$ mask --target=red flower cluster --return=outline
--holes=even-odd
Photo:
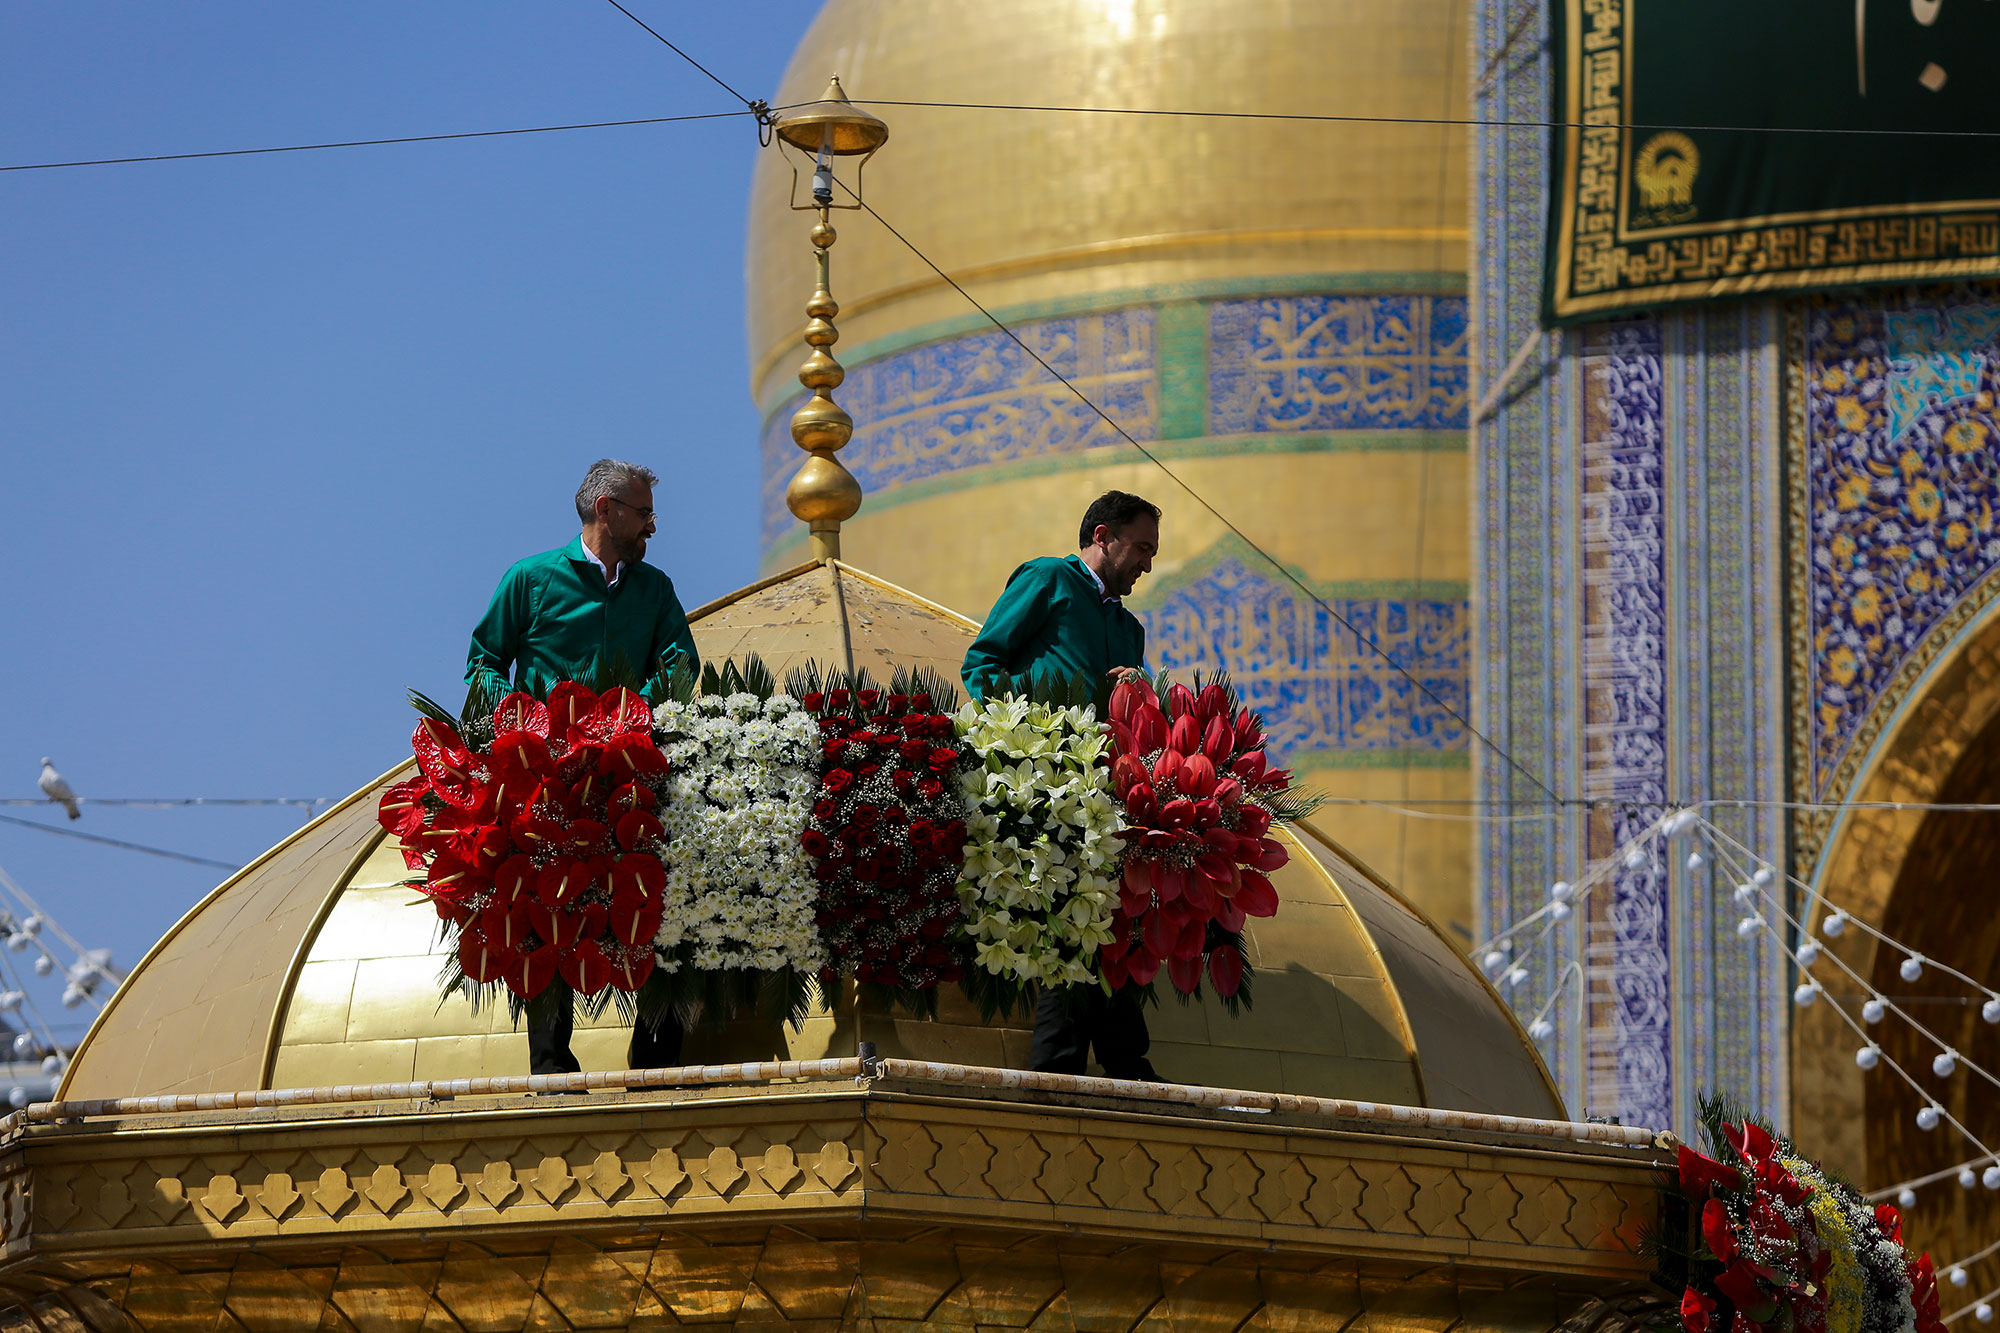
[[[930,694],[900,694],[865,688],[807,692],[800,703],[816,716],[824,739],[820,789],[801,839],[821,888],[816,918],[832,960],[822,979],[847,971],[864,983],[907,989],[924,989],[959,979],[963,971],[947,940],[960,909],[955,887],[963,865],[966,834],[962,800],[951,781],[965,756],[956,743],[951,716],[936,710]]]
[[[1677,1156],[1680,1191],[1698,1209],[1700,1241],[1721,1271],[1703,1284],[1690,1283],[1680,1303],[1686,1333],[1761,1333],[1772,1323],[1804,1333],[1825,1329],[1826,1278],[1833,1258],[1802,1209],[1815,1191],[1782,1164],[1774,1137],[1754,1123],[1723,1124],[1721,1133],[1748,1170],[1731,1167],[1681,1145]],[[1707,1285],[1731,1304],[1734,1313],[1725,1331],[1714,1318],[1719,1302],[1702,1287]]]
[[[1164,962],[1175,989],[1190,994],[1200,988],[1205,954],[1208,977],[1222,997],[1234,996],[1241,986],[1244,963],[1236,938],[1248,916],[1269,917],[1277,912],[1278,895],[1266,875],[1289,860],[1284,845],[1267,836],[1273,813],[1260,800],[1289,786],[1289,773],[1268,768],[1258,716],[1239,706],[1225,686],[1211,682],[1197,694],[1184,685],[1171,686],[1164,701],[1148,685],[1127,681],[1113,689],[1109,706],[1114,787],[1125,808],[1127,850],[1114,942],[1099,951],[1105,976],[1112,986],[1150,983]],[[1211,941],[1211,923],[1223,938]]]
[[[474,751],[453,727],[429,717],[416,727],[411,743],[423,776],[390,787],[380,802],[379,822],[402,840],[407,865],[427,871],[423,887],[441,918],[457,927],[457,952],[465,974],[480,984],[499,980],[524,999],[534,997],[559,975],[579,994],[638,989],[654,968],[653,938],[663,917],[664,867],[657,854],[663,829],[653,812],[668,764],[651,739],[651,712],[643,697],[618,687],[600,697],[572,681],[556,685],[546,704],[518,691],[502,700],[493,717],[495,739],[485,751]]]

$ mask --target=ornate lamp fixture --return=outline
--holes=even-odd
[[[838,235],[829,220],[830,210],[860,208],[860,169],[889,136],[886,123],[850,103],[835,75],[821,100],[785,111],[773,126],[779,142],[814,156],[812,203],[796,203],[797,171],[794,167],[794,211],[817,211],[818,217],[809,234],[816,262],[817,285],[808,305],[804,340],[811,350],[797,377],[813,396],[791,418],[791,433],[796,444],[810,456],[787,486],[786,501],[791,512],[809,525],[814,560],[839,559],[841,523],[858,511],[863,493],[857,480],[834,456],[851,438],[854,421],[831,398],[845,372],[829,350],[839,337],[833,322],[840,308],[830,292],[830,249]],[[833,157],[860,156],[853,203],[834,203]]]

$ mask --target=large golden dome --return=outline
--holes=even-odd
[[[1466,90],[1464,0],[994,0],[971,9],[934,0],[829,0],[800,44],[775,101],[818,99],[830,74],[891,128],[862,182],[869,205],[1176,474],[1169,479],[867,213],[839,212],[831,267],[854,438],[840,455],[865,491],[842,536],[845,557],[941,604],[980,618],[1022,559],[1071,550],[1083,507],[1108,487],[1135,491],[1164,506],[1162,553],[1131,603],[1148,625],[1150,666],[1228,671],[1272,723],[1286,761],[1318,790],[1359,801],[1332,815],[1334,832],[1468,947],[1474,928],[1469,824],[1412,822],[1382,807],[1470,798],[1467,730],[1471,666],[1466,144]],[[788,210],[793,170],[774,148],[759,159],[752,189],[746,279],[752,389],[764,424],[763,544],[767,569],[804,558],[806,529],[785,510],[784,489],[804,458],[789,437],[812,273],[807,214]],[[1369,117],[1363,122],[954,109],[889,103],[940,102]],[[1196,495],[1249,536],[1253,552]]]
[[[1195,292],[1235,278],[1462,273],[1467,230],[1462,129],[1433,126],[973,110],[877,105],[892,137],[864,180],[869,205],[988,307],[1016,314],[1038,302],[1141,290]],[[940,0],[829,0],[800,43],[773,103],[813,101],[835,73],[856,102],[942,102],[1430,119],[1463,115],[1461,0],[1408,0],[1388,6],[1355,0],[989,0],[972,10]],[[812,265],[800,217],[786,208],[793,174],[774,148],[759,159],[752,190],[746,276],[753,391],[764,408],[792,392]],[[842,214],[834,267],[845,361],[886,336],[907,343],[933,323],[967,324],[968,304],[866,213]]]

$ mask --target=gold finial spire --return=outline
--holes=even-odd
[[[863,499],[859,482],[833,455],[849,441],[854,426],[851,417],[833,401],[831,393],[844,379],[844,370],[829,350],[839,335],[833,322],[839,308],[830,291],[830,261],[828,251],[837,238],[823,205],[810,235],[815,251],[818,284],[808,305],[804,341],[812,349],[797,378],[813,395],[791,418],[791,437],[810,456],[787,486],[786,501],[792,513],[810,526],[813,559],[839,558],[841,524],[857,512]]]
[[[844,379],[844,370],[829,350],[839,337],[834,321],[840,308],[830,292],[830,249],[838,237],[829,219],[833,204],[832,156],[871,155],[887,138],[886,124],[850,104],[835,75],[820,101],[797,108],[776,123],[776,135],[785,143],[817,155],[812,197],[819,216],[810,233],[816,262],[816,288],[806,308],[808,320],[803,337],[811,352],[797,376],[813,396],[792,416],[791,431],[795,443],[810,456],[787,486],[786,501],[793,514],[810,525],[812,557],[819,560],[840,558],[840,525],[859,510],[862,497],[859,481],[833,456],[850,440],[853,419],[833,401],[832,392]]]

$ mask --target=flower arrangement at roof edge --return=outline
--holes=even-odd
[[[1274,916],[1280,900],[1267,875],[1288,863],[1287,849],[1268,835],[1272,822],[1296,819],[1311,811],[1312,798],[1289,795],[1290,774],[1268,764],[1259,716],[1243,707],[1224,677],[1204,681],[1197,675],[1194,689],[1180,683],[1124,681],[1112,691],[1109,702],[1113,783],[1128,825],[1119,835],[1125,845],[1113,939],[1099,955],[1107,986],[1148,985],[1164,967],[1173,988],[1185,1000],[1200,994],[1204,975],[1231,1012],[1248,1002],[1249,973],[1241,937],[1248,918]]]
[[[961,910],[956,887],[964,864],[968,825],[958,774],[973,762],[953,730],[956,692],[932,671],[898,671],[886,691],[877,687],[866,671],[825,675],[809,666],[787,681],[817,725],[821,756],[816,789],[801,838],[819,888],[815,921],[826,943],[819,984],[827,991],[842,974],[923,1016],[935,1013],[937,986],[962,979],[965,955],[954,938]]]
[[[1684,1333],[1944,1333],[1930,1255],[1910,1256],[1903,1244],[1901,1215],[1892,1205],[1872,1205],[1856,1190],[1801,1154],[1792,1142],[1712,1097],[1702,1101],[1699,1120],[1714,1158],[1680,1145],[1676,1171],[1669,1177],[1667,1221],[1642,1241],[1657,1262],[1655,1281],[1680,1293],[1680,1326]]]
[[[653,936],[661,917],[666,876],[662,825],[654,813],[669,765],[653,742],[651,709],[639,694],[618,686],[600,694],[566,681],[541,701],[519,691],[505,696],[490,714],[474,713],[473,742],[431,705],[411,737],[421,776],[392,786],[382,797],[377,817],[402,842],[407,866],[424,874],[417,882],[455,938],[453,977],[489,986],[502,983],[520,1002],[532,1000],[558,979],[583,995],[637,992],[654,970]]]
[[[970,808],[964,875],[957,892],[963,909],[962,929],[976,965],[967,972],[967,988],[984,1012],[1010,1013],[1030,986],[1074,986],[1099,982],[1098,951],[1113,940],[1120,819],[1105,762],[1110,738],[1090,706],[1061,706],[1007,694],[963,706],[956,719],[957,733],[978,762],[961,777],[961,791]]]

